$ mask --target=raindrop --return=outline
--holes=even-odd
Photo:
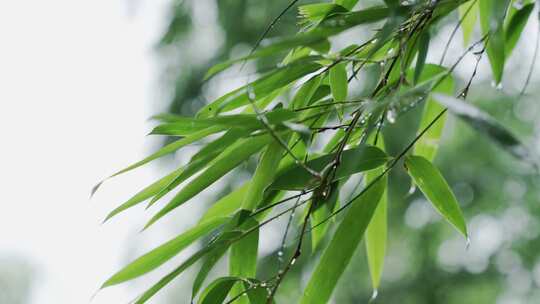
[[[395,110],[395,109],[392,109],[392,108],[387,111],[386,116],[387,121],[392,124],[396,122],[397,114]]]
[[[261,282],[260,286],[264,288],[265,287],[268,285],[264,282]]]
[[[281,250],[279,251],[278,251],[277,255],[280,257],[284,256],[283,255],[283,251]]]
[[[296,262],[296,258],[293,258],[290,263],[291,265],[291,266],[295,264]]]
[[[416,192],[417,188],[415,184],[413,183],[412,183],[407,193],[407,196],[411,196],[412,195]]]
[[[374,301],[377,298],[378,294],[378,290],[376,289],[374,289],[372,293],[372,295],[369,301],[370,302]]]

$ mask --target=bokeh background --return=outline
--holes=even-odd
[[[205,72],[212,64],[247,53],[274,16],[288,4],[288,0],[261,1],[257,0],[125,0],[111,1],[49,0],[0,1],[0,137],[2,141],[0,152],[0,303],[126,303],[190,252],[185,252],[158,271],[128,284],[96,292],[103,280],[128,261],[191,226],[208,203],[248,178],[254,164],[247,164],[144,233],[139,232],[148,214],[141,208],[134,209],[104,225],[100,223],[108,211],[139,189],[185,161],[199,147],[195,145],[173,156],[106,183],[93,199],[89,200],[90,188],[101,179],[163,145],[166,139],[145,136],[151,129],[150,115],[166,111],[189,115],[207,102],[273,66],[280,57],[250,63],[242,70],[236,68],[206,83],[201,81]],[[450,118],[436,162],[454,190],[464,210],[471,235],[470,246],[437,215],[418,192],[409,194],[410,182],[398,169],[391,175],[389,252],[377,303],[540,303],[540,196],[539,178],[531,168],[508,155],[460,121]],[[491,83],[488,64],[484,57],[470,97],[471,101],[494,116],[517,134],[536,151],[540,150],[539,96],[540,66],[536,67],[527,95],[518,97],[532,62],[538,26],[536,9],[507,67],[502,88],[494,88]],[[363,245],[357,253],[334,294],[334,303],[366,303],[371,294]],[[278,224],[265,229],[261,249],[260,276],[275,268],[277,246],[283,233]],[[281,303],[294,303],[313,263],[301,260],[277,296]],[[413,111],[384,130],[391,154],[399,151],[415,134],[403,133],[419,113]],[[153,303],[188,303],[192,273],[188,272],[154,299]],[[437,34],[428,60],[437,63],[458,16],[451,16]],[[272,30],[270,36],[293,34],[296,29],[296,12],[293,8]],[[366,28],[336,36],[336,46],[366,40]],[[457,70],[460,85],[472,71],[475,58],[471,54]],[[453,62],[464,49],[459,31],[445,63]],[[360,1],[360,7],[370,5],[377,1]],[[369,72],[359,78],[369,82]]]

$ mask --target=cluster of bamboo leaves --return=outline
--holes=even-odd
[[[355,10],[358,0],[337,0],[332,3],[326,2],[299,6],[299,34],[263,41],[247,56],[219,64],[208,70],[207,79],[231,67],[255,59],[280,53],[285,55],[281,64],[253,81],[209,103],[192,118],[166,114],[154,117],[159,123],[151,134],[174,136],[176,140],[142,160],[116,173],[112,177],[130,171],[194,143],[203,143],[202,147],[188,162],[140,191],[108,214],[106,221],[126,210],[147,201],[149,208],[173,191],[173,196],[143,225],[146,229],[184,204],[194,202],[198,194],[251,158],[258,158],[257,167],[250,180],[212,204],[196,225],[133,261],[105,281],[103,288],[135,279],[159,267],[198,240],[207,240],[202,247],[138,297],[135,303],[144,303],[189,267],[199,267],[189,299],[198,303],[272,303],[281,283],[300,256],[308,253],[316,265],[304,290],[300,304],[327,303],[335,287],[362,239],[365,243],[373,289],[379,287],[386,252],[387,224],[387,177],[390,170],[405,170],[427,199],[446,221],[467,239],[467,226],[458,201],[442,175],[432,163],[445,122],[447,112],[451,112],[515,156],[534,165],[534,156],[517,138],[486,113],[465,101],[478,64],[463,87],[459,89],[452,73],[466,54],[475,52],[478,61],[487,53],[495,83],[502,81],[506,59],[510,56],[535,6],[534,1],[512,0],[473,0],[385,1],[379,5]],[[297,225],[297,234],[286,250],[279,252],[284,262],[276,266],[275,272],[256,275],[260,228],[281,217],[289,218],[289,224]],[[462,29],[466,50],[458,60],[447,65],[426,62],[431,39],[442,19],[459,13],[457,27]],[[424,108],[416,136],[397,156],[386,153],[382,130],[410,110],[418,107]],[[329,39],[347,30],[368,24],[378,26],[372,37],[364,37],[335,52]],[[376,85],[364,96],[351,98],[350,85],[363,69],[375,68],[378,72]],[[229,273],[211,282],[206,279],[219,260],[226,257],[229,261]],[[355,175],[363,176],[351,196],[343,195],[342,187]],[[295,222],[290,214],[300,210],[301,218]],[[481,35],[473,35],[478,22]]]

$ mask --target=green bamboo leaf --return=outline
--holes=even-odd
[[[379,287],[381,277],[383,270],[386,252],[387,234],[387,213],[388,195],[387,184],[369,224],[366,230],[365,237],[366,250],[368,262],[374,294],[376,294]],[[366,172],[366,184],[376,181],[375,180],[379,175],[383,173],[384,168],[380,167],[380,168]],[[378,147],[384,150],[384,141],[382,137],[379,137],[377,144]]]
[[[247,56],[240,58],[217,64],[210,69],[205,76],[205,81],[218,73],[227,69],[236,63],[267,56],[286,51],[299,47],[304,46],[308,47],[319,44],[327,40],[327,38],[338,34],[355,26],[377,22],[385,19],[390,15],[390,11],[387,7],[381,6],[375,6],[358,11],[336,14],[331,16],[322,22],[314,29],[294,36],[276,39],[269,39],[262,42],[261,46],[258,50]],[[402,15],[409,14],[412,6],[400,7],[399,12],[393,12]],[[343,7],[348,7],[352,4],[344,3]],[[347,2],[353,2],[357,0],[344,0]]]
[[[376,209],[381,197],[384,192],[386,183],[386,177],[383,177],[369,188],[363,195],[359,196],[349,208],[345,216],[339,225],[330,243],[326,248],[321,257],[305,289],[300,304],[323,304],[327,303],[338,281],[352,257]]]
[[[343,151],[341,164],[338,168],[335,174],[335,181],[356,173],[376,168],[382,165],[389,160],[388,156],[378,148],[369,146],[361,146]],[[301,190],[316,184],[315,178],[300,165],[295,165],[278,176],[274,182],[270,185],[269,189],[286,190]],[[331,153],[306,162],[306,165],[316,171],[321,171],[335,158],[335,154]]]
[[[221,112],[226,112],[249,104],[250,99],[257,100],[267,96],[276,90],[286,86],[304,76],[320,69],[321,65],[313,61],[315,57],[320,58],[317,56],[311,56],[292,63],[283,67],[279,68],[260,78],[219,98],[201,109],[196,115],[200,118],[215,116]]]
[[[349,10],[352,10],[356,4],[357,4],[359,0],[335,0],[335,3],[340,5],[344,7]]]
[[[341,13],[349,11],[342,6],[337,4],[329,3],[316,3],[312,4],[303,5],[298,7],[299,17],[300,17],[299,24],[311,23],[315,25],[317,24],[328,16],[334,13]]]
[[[91,196],[95,194],[102,184],[107,180],[114,177],[132,170],[144,165],[154,160],[176,151],[183,147],[200,140],[212,134],[217,133],[224,130],[221,126],[213,126],[208,128],[207,128],[189,135],[189,136],[180,139],[171,143],[160,149],[156,152],[147,157],[142,160],[131,165],[113,174],[107,178],[103,180],[93,187],[91,192]]]
[[[130,280],[136,278],[149,272],[160,266],[171,258],[175,256],[185,248],[191,244],[197,239],[205,235],[226,222],[228,218],[223,217],[221,218],[216,218],[197,224],[196,226],[163,244],[140,257],[135,260],[113,275],[103,284],[101,288],[119,284]]]
[[[337,64],[329,70],[329,76],[331,91],[333,96],[336,101],[344,101],[347,99],[348,91],[348,80],[346,68],[347,64],[344,63]]]
[[[489,34],[489,38],[487,41],[487,53],[491,66],[495,83],[499,84],[502,80],[505,62],[505,43],[504,20],[510,1],[511,0],[479,0],[480,16],[481,27],[483,34]]]
[[[511,9],[508,17],[510,21],[507,24],[505,28],[505,54],[507,58],[511,55],[518,41],[522,35],[523,30],[534,8],[534,3],[530,3],[516,9],[516,5],[513,5]]]
[[[239,141],[227,149],[209,165],[207,169],[191,181],[176,194],[167,205],[152,217],[145,226],[144,229],[147,228],[169,212],[181,205],[212,184],[220,178],[246,160],[265,146],[272,139],[270,135],[266,134],[245,139]]]
[[[220,234],[218,238],[214,241],[210,243],[192,255],[186,260],[171,272],[161,279],[155,284],[146,291],[139,297],[136,300],[135,304],[141,304],[146,302],[153,296],[184,271],[191,266],[200,259],[215,250],[224,246],[228,246],[232,240],[236,239],[240,236],[242,232],[238,231],[228,231],[228,232]]]
[[[460,207],[452,191],[442,175],[437,168],[424,158],[419,156],[410,156],[406,158],[405,163],[407,171],[422,192],[443,217],[467,238],[468,236],[466,224]]]
[[[210,272],[221,258],[225,255],[229,248],[229,246],[222,246],[215,249],[204,257],[203,263],[196,277],[193,282],[192,291],[192,299],[196,297],[205,280]]]
[[[257,229],[245,237],[231,245],[229,256],[229,273],[231,276],[246,277],[254,277],[256,274],[259,239],[259,230]],[[232,289],[234,295],[244,292],[244,287],[242,283],[239,283],[234,285]],[[246,230],[258,226],[257,222],[252,219],[249,223],[245,223],[244,226]],[[245,297],[241,297],[234,302],[237,304],[250,304],[249,299]]]
[[[236,114],[234,115],[226,115],[207,118],[201,118],[183,117],[177,121],[168,122],[168,123],[160,125],[154,128],[151,134],[167,135],[184,136],[185,130],[192,128],[199,129],[215,126],[221,126],[225,129],[231,129],[235,128],[252,130],[263,129],[264,125],[255,114]],[[279,124],[297,118],[298,114],[292,111],[283,108],[279,108],[265,113],[268,123],[272,125]]]
[[[281,145],[278,141],[274,140],[268,146],[262,155],[253,177],[251,180],[249,189],[243,199],[242,209],[250,212],[256,209],[264,200],[264,191],[273,182],[278,167],[283,155],[283,149]],[[259,239],[259,231],[257,230],[241,240],[231,245],[229,260],[229,273],[232,276],[247,277],[254,277],[256,274],[257,258]],[[234,294],[239,294],[245,290],[243,284],[236,284],[233,288]],[[243,297],[234,302],[238,304],[249,304],[248,298]],[[245,223],[247,230],[258,225],[256,220],[249,223]]]
[[[436,123],[431,126],[417,142],[414,148],[414,155],[422,156],[431,161],[435,158],[439,146],[439,142],[443,131],[446,119],[446,114],[444,116],[438,119]],[[437,97],[430,95],[426,101],[419,127],[419,131],[424,129],[445,109],[437,101]],[[447,72],[446,68],[436,65],[430,64],[426,66],[424,73],[420,77],[420,82],[432,80],[437,76]],[[453,77],[447,76],[435,87],[430,91],[437,93],[441,93],[451,95],[454,90],[454,82]]]
[[[295,95],[291,103],[293,109],[300,108],[308,105],[311,99],[314,95],[320,85],[322,80],[322,76],[317,76],[312,78],[305,82]]]
[[[106,222],[116,215],[150,198],[158,193],[166,186],[171,182],[179,175],[184,171],[182,167],[173,171],[164,177],[155,182],[141,190],[128,200],[112,211],[107,215],[103,222]]]
[[[463,40],[465,46],[469,44],[470,38],[474,30],[475,25],[478,18],[478,12],[479,8],[478,1],[469,1],[462,4],[459,8],[460,18],[462,19],[461,26],[463,34]]]
[[[246,194],[250,187],[250,182],[245,182],[242,186],[231,192],[212,205],[209,209],[206,210],[205,214],[201,217],[200,222],[204,222],[218,217],[231,215],[241,207],[243,200]]]
[[[420,34],[418,45],[418,53],[415,70],[414,75],[414,83],[417,84],[423,71],[429,48],[430,39],[430,35],[428,31],[425,31]]]
[[[141,304],[145,303],[174,279],[208,253],[211,249],[210,247],[206,247],[196,252],[180,265],[168,274],[153,285],[146,291],[134,301],[134,304]]]
[[[242,281],[238,277],[230,276],[228,277],[223,277],[217,279],[208,286],[203,292],[197,304],[219,304],[224,302],[232,287],[236,283]]]
[[[339,191],[341,182],[334,182],[331,188],[331,192],[326,200],[321,201],[317,201],[317,206],[315,206],[312,212],[311,217],[311,223],[314,225],[323,222],[326,218],[330,216],[334,209],[337,203],[339,196]],[[312,241],[312,251],[315,252],[320,246],[327,234],[331,221],[326,221],[315,229],[311,231]]]
[[[519,139],[503,126],[498,123],[494,118],[472,105],[450,96],[436,94],[435,96],[440,103],[447,107],[452,112],[468,124],[475,130],[481,132],[501,147],[518,159],[531,163],[535,168],[537,165],[537,158],[535,154],[519,140]]]

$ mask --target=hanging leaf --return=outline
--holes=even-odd
[[[481,27],[484,35],[489,33],[489,38],[487,41],[487,53],[492,69],[494,80],[496,84],[499,84],[502,80],[505,62],[505,43],[504,20],[510,1],[511,0],[478,0],[479,2]]]
[[[497,144],[518,159],[532,163],[535,167],[537,164],[537,159],[533,153],[520,140],[504,127],[500,125],[497,121],[486,113],[475,107],[456,98],[444,95],[436,94],[435,96],[439,102],[447,107],[452,112],[468,124],[474,129],[486,135]]]
[[[109,278],[102,286],[101,288],[119,284],[145,274],[160,266],[167,261],[178,254],[181,251],[192,243],[197,239],[215,229],[226,222],[227,218],[217,218],[200,223],[191,229],[187,231],[154,249],[132,262]]]
[[[461,20],[461,26],[463,33],[463,37],[464,45],[466,46],[469,44],[471,36],[474,30],[475,25],[478,18],[478,13],[479,7],[478,0],[474,1],[470,1],[466,2],[459,7],[459,12]]]
[[[439,142],[445,125],[446,116],[444,113],[444,116],[439,118],[424,134],[417,142],[414,148],[414,155],[422,156],[431,161],[435,158],[439,146]],[[437,98],[431,94],[426,101],[418,130],[423,130],[445,109],[437,102]],[[420,81],[427,81],[443,73],[447,73],[447,69],[440,66],[430,64],[426,66],[424,73],[420,76]],[[441,93],[451,95],[454,90],[454,81],[452,76],[447,76],[431,91],[435,93]]]
[[[257,230],[235,243],[231,245],[229,256],[229,273],[231,276],[246,277],[255,277],[256,273],[259,241],[259,230]],[[235,295],[245,291],[243,284],[239,282],[240,283],[234,285],[232,289]],[[244,224],[246,229],[248,229],[259,226],[257,222],[253,220]],[[234,302],[238,304],[250,304],[248,298],[244,297],[241,297]]]
[[[116,215],[150,198],[158,193],[166,186],[175,179],[178,175],[182,173],[183,168],[179,168],[170,173],[166,176],[153,183],[137,193],[127,201],[116,208],[107,215],[103,222],[106,222]]]
[[[387,233],[387,214],[388,194],[387,185],[385,185],[384,193],[381,196],[372,218],[366,230],[365,237],[366,250],[369,269],[374,293],[376,293],[379,287],[381,277],[383,270],[386,253]],[[375,181],[377,177],[383,173],[384,167],[379,168],[366,172],[366,184],[369,184]],[[378,139],[377,146],[384,150],[384,141],[382,136]]]
[[[258,116],[254,114],[237,114],[235,115],[226,115],[207,118],[193,118],[183,117],[177,121],[167,123],[156,127],[151,134],[169,135],[184,136],[184,130],[191,128],[196,129],[201,129],[213,126],[221,126],[225,129],[230,129],[234,128],[252,130],[264,129],[264,125],[260,120]],[[292,120],[297,117],[297,113],[283,108],[280,108],[264,113],[266,118],[271,125],[280,124],[286,121]]]
[[[348,89],[348,81],[346,67],[346,62],[337,64],[329,70],[329,76],[331,91],[335,101],[344,101],[347,99]]]
[[[141,304],[147,301],[179,275],[184,271],[191,266],[200,259],[214,250],[223,246],[227,246],[233,240],[239,237],[239,235],[242,233],[238,231],[233,231],[224,233],[219,236],[216,241],[213,242],[202,248],[192,255],[180,265],[171,272],[161,279],[140,296],[136,299],[135,304]]]
[[[440,214],[460,232],[466,237],[468,237],[467,229],[464,218],[459,205],[453,193],[444,178],[435,166],[432,165],[429,161],[422,157],[418,156],[410,156],[406,158],[405,163],[408,173],[413,179],[415,183]]]
[[[201,295],[200,300],[199,298],[198,304],[218,304],[223,303],[230,291],[234,284],[242,280],[237,277],[223,277],[217,279],[208,286]]]
[[[249,84],[231,92],[219,98],[201,109],[197,114],[198,117],[202,118],[215,116],[221,112],[226,112],[249,104],[250,99],[257,100],[266,97],[274,91],[286,86],[304,76],[318,70],[321,66],[315,62],[313,57],[309,57],[277,69]]]
[[[265,146],[271,139],[271,135],[262,135],[245,139],[238,142],[224,151],[219,157],[212,162],[205,171],[192,180],[175,195],[168,204],[149,220],[143,229],[147,228],[169,212],[181,205],[206,188],[230,171],[246,160]]]
[[[385,176],[371,186],[363,195],[359,196],[349,208],[344,218],[339,225],[332,239],[322,255],[305,289],[302,297],[300,301],[301,304],[323,304],[327,303],[338,281],[352,257],[376,209],[381,197],[384,192],[386,183]]]
[[[378,148],[369,146],[361,146],[343,151],[341,164],[336,171],[335,176],[335,181],[356,173],[376,168],[382,165],[389,160],[388,156]],[[269,188],[283,190],[300,190],[312,187],[316,184],[317,180],[300,165],[296,165],[278,176]],[[306,162],[306,166],[316,171],[320,172],[335,158],[335,154],[328,154]]]
[[[505,27],[505,54],[507,58],[511,55],[518,41],[521,36],[529,17],[532,12],[534,8],[534,3],[531,3],[524,5],[520,8],[516,8],[517,5],[513,5],[510,11],[509,16],[510,14],[509,21]]]
[[[425,31],[420,34],[418,45],[418,53],[415,71],[414,74],[414,83],[417,84],[419,80],[425,65],[425,63],[427,56],[429,47],[430,37],[429,32]]]

